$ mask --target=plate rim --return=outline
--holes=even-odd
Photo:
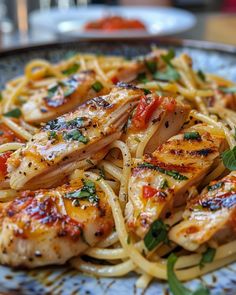
[[[221,53],[236,54],[236,46],[234,45],[224,43],[193,39],[187,39],[164,37],[152,37],[148,36],[146,37],[137,38],[131,39],[127,39],[123,37],[109,38],[93,38],[95,37],[87,38],[73,38],[64,40],[60,40],[49,42],[39,42],[32,44],[24,44],[0,49],[0,58],[17,54],[23,54],[27,51],[34,51],[46,49],[53,47],[58,49],[67,46],[75,46],[83,43],[84,45],[88,44],[89,45],[99,43],[99,45],[112,45],[117,44],[117,46],[124,45],[137,46],[145,42],[147,46],[156,45],[165,46],[186,47],[205,50],[208,51],[216,51]]]

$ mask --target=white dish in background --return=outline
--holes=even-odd
[[[154,6],[156,7],[148,7],[144,6],[134,7],[129,6],[123,7],[96,5],[92,5],[87,7],[76,7],[62,10],[55,8],[44,11],[36,11],[30,14],[30,22],[33,32],[38,32],[42,34],[46,31],[64,37],[91,37],[95,38],[110,37],[126,38],[152,36],[163,36],[172,35],[189,29],[195,25],[196,19],[192,13],[180,9]],[[97,30],[95,31],[84,31],[83,27],[88,22],[96,20],[107,15],[118,15],[127,18],[134,18],[140,20],[146,25],[147,31],[137,30],[125,30],[106,32]]]

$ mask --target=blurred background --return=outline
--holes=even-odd
[[[156,36],[167,36],[192,39],[205,40],[236,45],[236,37],[235,33],[236,25],[236,0],[0,0],[0,48],[4,48],[63,40],[83,38],[109,38],[113,37],[120,38],[132,38]]]

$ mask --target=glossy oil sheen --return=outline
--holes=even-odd
[[[54,294],[68,295],[83,294],[99,295],[108,294],[114,295],[121,294],[144,294],[143,290],[135,288],[135,282],[137,277],[134,273],[124,278],[114,279],[99,279],[81,274],[67,266],[53,267],[48,267],[32,270],[13,270],[4,266],[0,266],[0,293],[3,294],[35,295]],[[27,48],[4,53],[0,54],[0,89],[2,89],[6,81],[15,77],[23,73],[24,65],[33,58],[45,58],[53,62],[56,62],[67,57],[75,52],[87,52],[99,54],[105,54],[124,55],[128,57],[148,53],[150,49],[151,42],[142,40],[138,42],[131,43],[121,40],[114,42],[74,42],[65,44],[41,46],[28,49]],[[204,71],[215,73],[223,76],[236,82],[236,49],[231,47],[227,49],[217,47],[211,48],[207,45],[207,50],[202,48],[206,47],[206,43],[197,43],[197,47],[193,45],[187,46],[181,46],[179,42],[172,42],[159,41],[158,44],[162,47],[173,47],[179,53],[184,51],[192,56],[196,70],[200,69]],[[236,295],[236,262],[219,270],[187,283],[188,287],[195,289],[199,283],[203,283],[207,285],[213,295],[220,295],[224,294],[231,295]],[[165,295],[169,294],[167,284],[159,281],[154,281],[145,292],[146,295]]]

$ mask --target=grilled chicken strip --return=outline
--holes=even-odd
[[[109,93],[110,89],[101,86],[100,82],[96,81],[96,77],[95,72],[91,70],[92,71],[84,71],[77,74],[73,76],[66,78],[51,85],[47,88],[43,87],[43,88],[35,92],[28,102],[23,105],[22,110],[25,121],[32,123],[37,123],[46,122],[50,120],[54,119],[63,114],[70,111],[75,109],[78,105],[82,104],[85,100],[101,95]]]
[[[148,229],[151,223],[160,217],[162,217],[174,207],[185,203],[187,189],[192,186],[198,184],[208,172],[218,157],[224,142],[223,138],[217,136],[206,131],[203,124],[199,124],[183,131],[179,134],[171,138],[163,144],[158,147],[152,154],[146,154],[143,159],[138,161],[132,171],[132,175],[129,184],[129,201],[126,207],[126,216],[128,225],[131,231],[135,231],[138,235],[143,236]]]
[[[190,110],[189,106],[181,103],[170,97],[161,97],[154,94],[149,94],[149,95],[142,97],[139,104],[134,112],[131,122],[127,129],[125,137],[126,142],[130,149],[132,155],[136,156],[137,149],[140,142],[146,143],[145,150],[141,151],[141,155],[144,152],[149,153],[153,152],[157,147],[179,131],[182,126],[187,118]]]
[[[192,251],[196,250],[203,243],[213,239],[219,242],[219,243],[234,239],[236,236],[236,172],[233,172],[220,180],[211,182],[210,185],[205,188],[200,195],[190,199],[187,203],[186,209],[183,215],[184,220],[170,230],[169,238],[186,249]]]
[[[0,263],[9,265],[14,267],[21,266],[30,268],[52,264],[63,264],[69,259],[79,254],[89,247],[94,245],[103,239],[110,233],[114,226],[112,213],[105,194],[96,187],[94,183],[88,180],[75,179],[69,183],[55,189],[48,190],[28,191],[22,192],[18,198],[6,204],[2,210],[0,217]]]
[[[45,188],[57,185],[63,178],[77,168],[84,169],[85,161],[91,163],[91,157],[95,157],[95,161],[104,157],[103,148],[107,146],[112,142],[120,137],[122,129],[130,113],[137,103],[143,94],[143,90],[126,84],[121,84],[113,89],[109,95],[92,99],[79,106],[75,112],[69,113],[54,120],[47,123],[38,134],[37,134],[22,148],[13,153],[8,160],[8,170],[10,178],[10,186],[14,189],[30,189]]]

